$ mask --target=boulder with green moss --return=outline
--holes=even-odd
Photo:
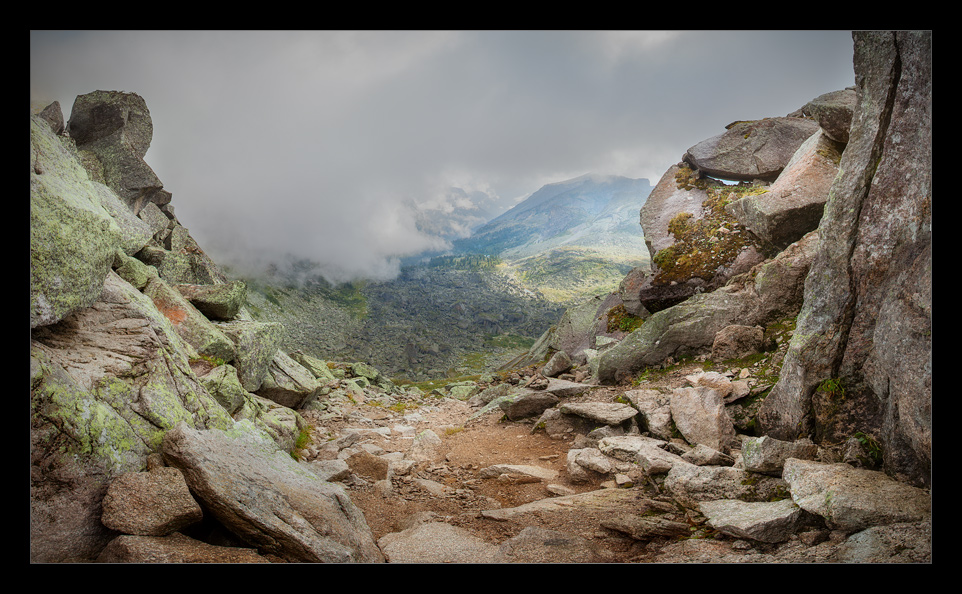
[[[31,116],[30,222],[30,272],[31,328],[54,323],[73,311],[89,306],[98,298],[117,251],[128,251],[132,247],[112,215],[121,205],[118,198],[102,185],[91,181],[69,148],[69,141],[54,135],[46,121],[37,116]]]

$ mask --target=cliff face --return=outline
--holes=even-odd
[[[824,441],[859,432],[879,434],[889,471],[906,480],[927,485],[930,479],[932,334],[931,171],[931,33],[873,32],[854,35],[857,102],[849,138],[820,226],[820,246],[805,286],[805,300],[780,380],[764,405],[760,419],[769,433],[789,437],[811,432]]]

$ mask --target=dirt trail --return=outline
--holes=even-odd
[[[463,528],[488,542],[499,543],[519,533],[525,526],[517,522],[493,520],[482,516],[482,510],[509,508],[555,496],[559,487],[578,493],[604,488],[601,478],[584,482],[570,482],[566,471],[567,453],[578,436],[571,434],[564,439],[553,439],[541,431],[533,431],[535,418],[519,422],[507,422],[499,409],[470,420],[478,410],[461,401],[447,398],[417,409],[414,418],[418,419],[416,432],[432,429],[441,439],[438,456],[431,461],[419,463],[407,473],[393,476],[389,492],[366,480],[347,483],[351,498],[361,508],[376,539],[388,533],[403,530],[424,514]],[[559,517],[543,518],[539,526],[579,535],[597,542],[617,556],[617,560],[626,561],[644,552],[644,545],[615,531],[602,528],[596,518],[572,513]],[[391,427],[411,420],[412,416],[377,407],[356,404],[344,407],[340,420],[325,422],[323,429],[333,436],[362,427]],[[533,481],[480,478],[479,470],[495,464],[533,465],[557,471],[558,479],[551,481]],[[678,366],[656,381],[642,387],[668,389],[684,385],[684,376],[703,370],[699,364]],[[614,402],[617,397],[634,386],[595,387],[582,396],[570,397],[566,401],[587,401]],[[370,440],[387,452],[407,452],[413,440],[392,433],[389,438],[378,436]],[[445,488],[443,494],[432,493],[421,484],[425,480],[436,489],[441,485]]]

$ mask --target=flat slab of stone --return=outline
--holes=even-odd
[[[568,496],[552,497],[510,508],[483,510],[480,515],[487,518],[504,521],[513,519],[530,513],[547,514],[564,514],[580,512],[591,512],[601,514],[627,509],[634,510],[646,499],[639,490],[631,489],[600,489]]]
[[[796,530],[804,521],[807,513],[790,499],[773,502],[746,502],[738,500],[723,500],[707,501],[699,503],[699,509],[706,517],[710,525],[718,531],[737,537],[772,543],[787,541]]]
[[[628,404],[595,402],[584,402],[580,403],[564,403],[559,406],[559,410],[563,413],[577,415],[607,425],[618,425],[634,417],[639,411]]]
[[[462,528],[439,522],[427,522],[406,530],[384,535],[378,541],[378,545],[389,563],[491,563],[498,551],[498,546],[484,541]]]
[[[785,463],[781,477],[788,483],[794,502],[806,510],[824,517],[829,527],[845,530],[861,530],[872,526],[905,522],[917,522],[931,517],[931,496],[928,491],[894,480],[881,472],[855,468],[845,463],[832,464],[789,458]]]

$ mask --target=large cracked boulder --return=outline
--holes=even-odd
[[[819,227],[820,245],[805,284],[804,304],[779,379],[758,415],[764,433],[789,441],[805,435],[824,445],[842,443],[857,432],[874,436],[880,444],[886,471],[906,481],[925,486],[930,481],[932,412],[931,391],[932,345],[932,217],[931,32],[867,32],[854,34],[857,103],[848,142]]]
[[[292,562],[380,562],[384,560],[363,515],[340,485],[324,481],[247,424],[239,423],[231,430],[196,430],[183,423],[166,433],[163,443],[163,455],[167,464],[181,469],[191,490],[217,520],[241,539],[264,552],[276,555]]]

